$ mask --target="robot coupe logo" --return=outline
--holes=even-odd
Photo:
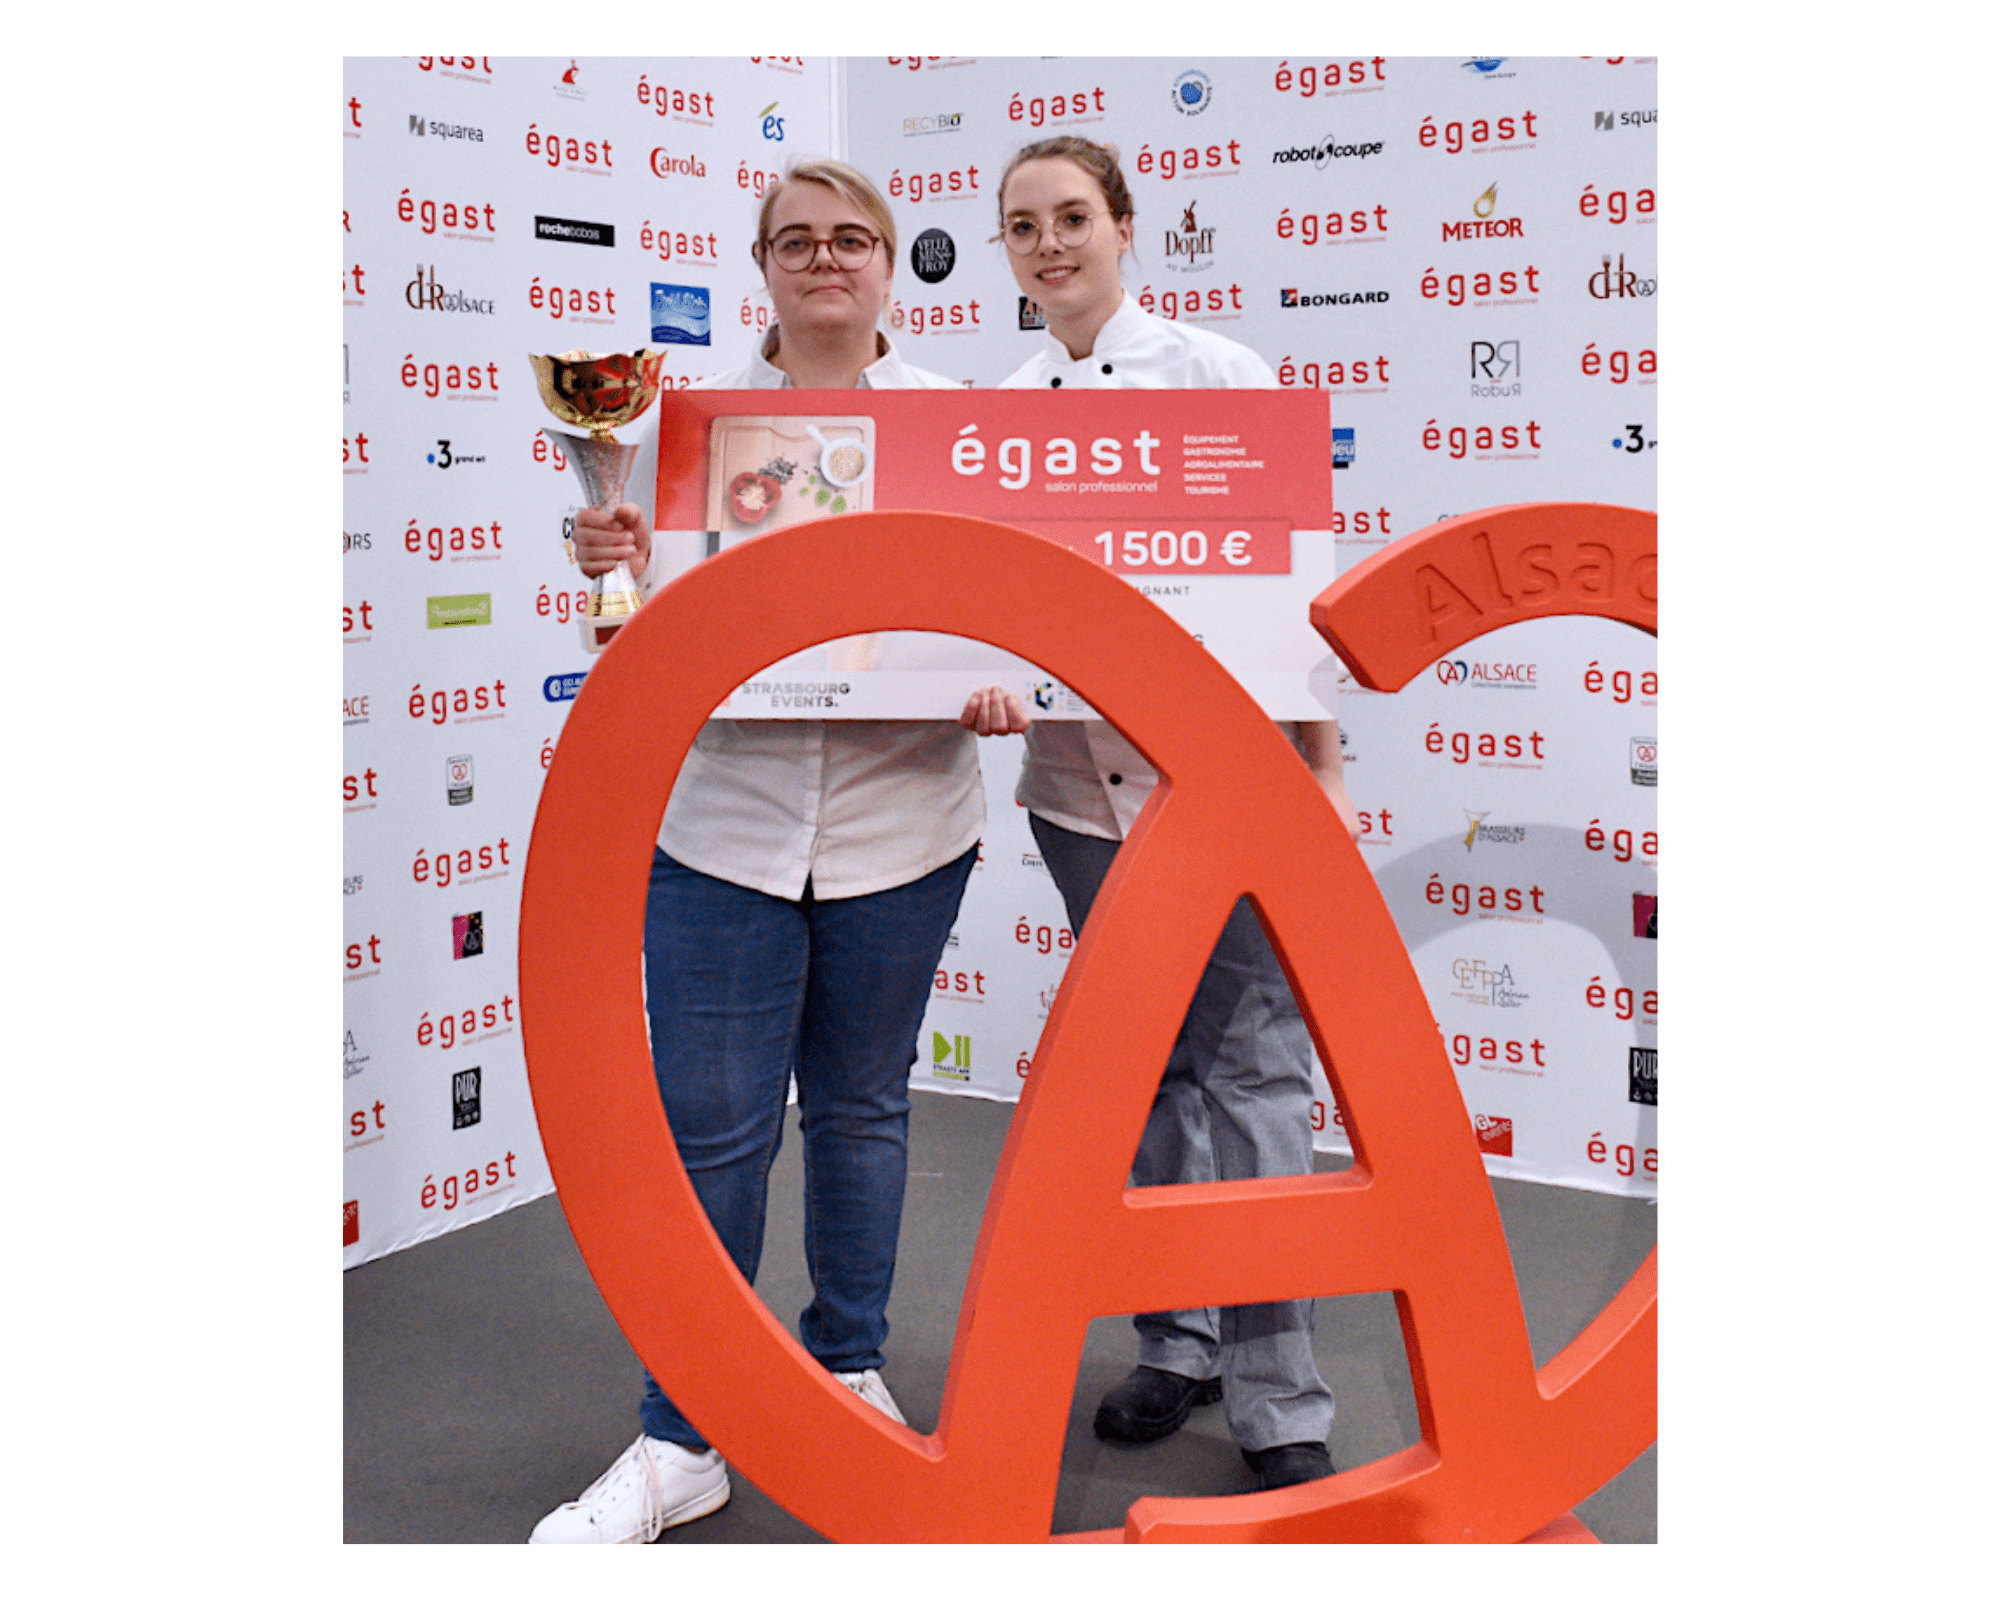
[[[1126,1163],[1087,1108],[1138,1124],[1153,1092],[1146,1068],[1169,1051],[1180,1017],[1147,997],[1192,985],[1209,951],[1192,930],[1218,924],[1241,892],[1253,893],[1338,1075],[1327,1087],[1368,1149],[1376,1182],[1325,1173],[1258,1200],[1261,1291],[1339,1294],[1392,1283],[1410,1309],[1406,1338],[1425,1375],[1424,1439],[1352,1476],[1282,1493],[1133,1505],[1128,1539],[1362,1542],[1416,1538],[1590,1540],[1566,1511],[1655,1437],[1656,1265],[1652,1260],[1556,1363],[1571,1379],[1553,1396],[1538,1385],[1499,1220],[1448,1056],[1380,892],[1293,752],[1238,694],[1209,719],[1185,718],[1188,693],[1221,689],[1221,668],[1113,573],[1021,531],[938,513],[868,513],[764,536],[699,565],[651,602],[594,668],[545,780],[520,915],[523,1040],[548,1164],[584,1256],[646,1366],[698,1410],[704,1431],[778,1503],[835,1540],[1046,1540],[1077,1346],[1104,1305],[1107,1249],[1126,1303],[1186,1303],[1189,1214],[1245,1202],[1165,1190],[1129,1206]],[[775,1325],[718,1244],[680,1170],[649,1064],[634,932],[659,807],[710,710],[743,677],[817,639],[881,627],[970,633],[1057,671],[1128,732],[1171,779],[1134,833],[1143,867],[1112,884],[1069,964],[991,1200],[952,1361],[956,1400],[941,1432],[923,1440],[851,1397]],[[1636,558],[1635,512],[1527,506],[1501,515],[1567,511],[1557,542],[1603,537]],[[801,1434],[835,1445],[873,1492],[852,1496]],[[1565,587],[1548,604],[1599,612],[1637,600]],[[729,1342],[741,1381],[719,1384],[700,1358],[703,1343]],[[1223,1255],[1200,1280],[1207,1296],[1241,1298]],[[1420,598],[1404,570],[1385,605],[1406,611]],[[1485,615],[1436,641],[1447,650],[1495,624]],[[650,1262],[676,1261],[675,1294],[661,1297]],[[1352,990],[1371,996],[1365,1024],[1331,997]],[[1182,914],[1160,926],[1145,906],[1170,893]],[[1148,661],[1147,675],[1111,678],[1126,650]],[[643,703],[653,738],[634,744],[628,718]],[[1423,554],[1456,571],[1464,562],[1428,541]],[[993,575],[973,596],[958,579],[968,569]],[[568,886],[600,879],[603,893],[584,902]],[[1472,1437],[1469,1449],[1439,1451],[1439,1436]],[[1348,648],[1380,672],[1380,650]],[[579,1059],[579,1027],[599,1042]]]
[[[1197,115],[1206,110],[1212,97],[1212,84],[1207,75],[1199,70],[1190,69],[1174,80],[1171,93],[1172,101],[1176,109],[1186,115]]]
[[[910,266],[918,279],[928,285],[934,285],[949,277],[955,264],[955,245],[951,236],[940,228],[929,228],[920,233],[912,243],[910,254]]]
[[[1205,271],[1214,264],[1212,257],[1216,230],[1214,225],[1202,226],[1196,220],[1197,201],[1190,201],[1182,212],[1177,227],[1169,228],[1164,235],[1164,256],[1167,269],[1182,272]]]

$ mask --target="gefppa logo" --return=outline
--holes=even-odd
[[[1197,201],[1190,201],[1182,212],[1178,227],[1168,229],[1164,235],[1164,249],[1165,263],[1169,270],[1184,272],[1205,271],[1214,264],[1212,259],[1216,229],[1213,225],[1201,226],[1196,219]]]
[[[1468,1003],[1500,1009],[1517,1008],[1530,998],[1506,962],[1491,962],[1479,956],[1461,956],[1454,959],[1451,968],[1454,984],[1453,997]]]
[[[651,339],[654,344],[710,345],[711,323],[710,291],[704,286],[651,283]]]

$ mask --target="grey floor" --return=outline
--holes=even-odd
[[[345,1279],[345,1537],[348,1542],[520,1543],[543,1513],[587,1486],[636,1435],[641,1368],[597,1294],[553,1196],[348,1272]],[[884,1376],[914,1428],[934,1429],[960,1299],[1011,1106],[928,1093],[912,1096],[910,1178]],[[1560,1350],[1609,1300],[1654,1245],[1657,1211],[1646,1202],[1495,1179],[1494,1183],[1538,1364]],[[1075,1389],[1052,1532],[1114,1527],[1141,1494],[1214,1495],[1255,1487],[1214,1406],[1199,1409],[1173,1438],[1141,1449],[1099,1442],[1090,1428],[1098,1393],[1129,1371],[1135,1342],[1125,1318],[1093,1323]],[[1336,1466],[1351,1467],[1413,1444],[1419,1435],[1399,1325],[1389,1295],[1322,1300],[1315,1334],[1316,1357],[1340,1408],[1330,1445]],[[784,1326],[793,1327],[810,1294],[800,1251],[800,1165],[795,1110],[774,1178],[760,1293]],[[818,1543],[817,1536],[738,1475],[723,1511],[664,1534],[662,1543]],[[1576,1510],[1605,1543],[1657,1542],[1656,1445]]]

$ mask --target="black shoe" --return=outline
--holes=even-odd
[[[1142,1364],[1104,1396],[1095,1415],[1094,1428],[1098,1437],[1128,1443],[1150,1443],[1167,1437],[1184,1423],[1193,1405],[1213,1403],[1221,1399],[1221,1382],[1216,1378],[1197,1380]]]
[[[1242,1450],[1246,1462],[1259,1477],[1261,1490],[1269,1490],[1317,1480],[1333,1475],[1335,1471],[1326,1444],[1318,1442],[1304,1442],[1277,1446],[1258,1451]]]

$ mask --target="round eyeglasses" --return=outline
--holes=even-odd
[[[1047,228],[1060,248],[1075,248],[1086,242],[1091,236],[1095,216],[1110,213],[1074,210],[1063,211]],[[1000,236],[1010,251],[1017,255],[1030,254],[1039,248],[1044,235],[1044,226],[1032,217],[1018,214],[1005,220]]]
[[[767,252],[781,269],[791,272],[804,272],[814,263],[822,246],[826,248],[834,266],[841,271],[856,271],[868,264],[881,241],[876,234],[857,228],[839,230],[829,239],[816,238],[804,229],[783,231],[767,241]]]

